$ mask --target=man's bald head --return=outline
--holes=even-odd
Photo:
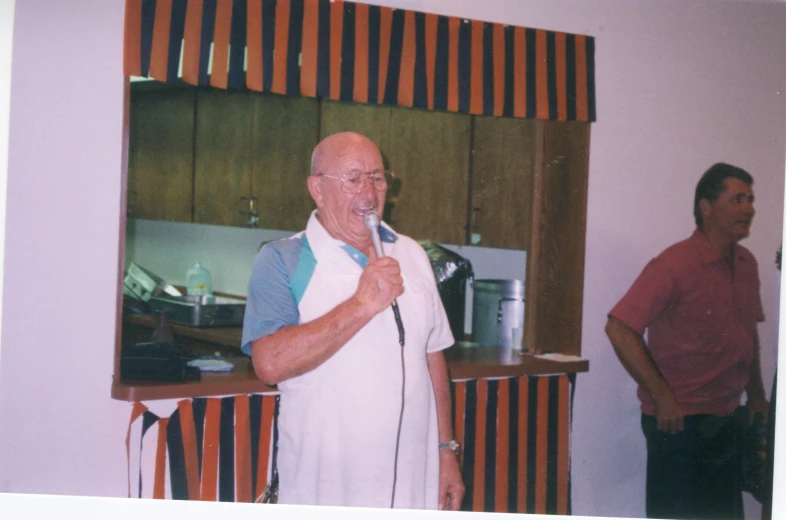
[[[367,175],[373,172],[382,172],[384,167],[381,154],[377,146],[366,137],[354,132],[342,132],[326,137],[316,146],[312,154],[311,174],[307,182],[310,194],[317,206],[317,218],[331,236],[364,252],[372,246],[371,235],[365,225],[364,215],[372,210],[382,215],[386,194],[385,190],[377,190],[373,182],[363,182],[358,190],[345,185],[344,176],[350,174]]]
[[[368,138],[358,133],[346,131],[333,134],[320,141],[313,151],[311,161],[311,175],[315,175],[325,170],[337,159],[351,152],[356,149],[365,150],[373,149],[376,154],[381,155],[376,145]]]

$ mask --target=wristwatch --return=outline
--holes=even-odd
[[[439,442],[438,447],[440,451],[452,451],[456,454],[459,454],[460,448],[460,444],[455,440],[452,440],[444,442]]]

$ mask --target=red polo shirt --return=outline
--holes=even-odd
[[[721,254],[697,229],[690,238],[673,245],[649,262],[627,293],[609,313],[641,335],[647,328],[647,346],[654,362],[673,391],[685,414],[708,413],[727,416],[738,406],[742,392],[749,381],[757,323],[764,320],[759,290],[760,285],[756,260],[748,250],[737,243],[734,247],[734,269],[730,267]],[[642,413],[654,415],[654,405],[647,392],[639,386],[638,392]]]

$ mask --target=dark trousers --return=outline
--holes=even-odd
[[[647,443],[648,458],[647,463],[646,510],[647,518],[669,518],[678,519],[703,518],[719,520],[744,518],[741,485],[741,427],[733,418],[710,415],[693,415],[685,417],[683,431],[677,434],[667,434],[657,429],[655,417],[642,414],[641,424]]]

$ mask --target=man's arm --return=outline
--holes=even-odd
[[[746,392],[748,399],[748,404],[749,418],[752,422],[755,413],[761,413],[766,422],[769,412],[769,403],[766,398],[766,394],[763,385],[761,372],[760,353],[760,345],[757,331],[754,335],[754,355],[751,366],[750,379],[746,387]]]
[[[451,412],[451,398],[447,367],[442,351],[427,354],[429,372],[435,396],[438,426],[438,442],[446,442],[454,439]],[[461,475],[457,454],[449,450],[440,450],[439,455],[439,509],[459,510],[465,490]]]
[[[283,327],[275,333],[261,337],[251,343],[252,363],[258,378],[268,385],[272,385],[307,372],[319,366],[333,355],[378,313],[390,306],[393,300],[403,292],[403,283],[398,262],[390,257],[377,258],[373,254],[362,275],[354,295],[321,317],[307,323]]]
[[[668,433],[676,433],[682,430],[684,426],[683,419],[684,415],[680,408],[675,396],[667,383],[663,378],[649,355],[642,337],[616,318],[609,316],[605,331],[611,342],[615,352],[623,366],[638,384],[644,388],[654,401],[658,429]]]

